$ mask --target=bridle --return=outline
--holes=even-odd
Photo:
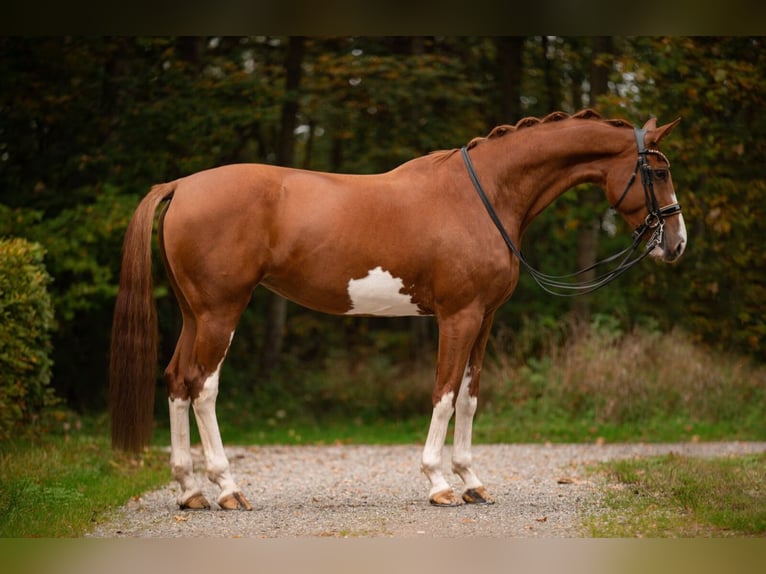
[[[664,218],[677,214],[681,212],[681,206],[676,202],[660,208],[654,190],[654,179],[666,177],[670,164],[666,156],[659,150],[645,148],[645,129],[634,128],[638,151],[638,159],[634,170],[623,192],[615,204],[610,207],[616,211],[627,195],[635,180],[636,176],[640,171],[644,191],[647,214],[645,221],[634,230],[633,236],[640,238],[645,234],[647,230],[659,228],[661,231],[664,226]],[[656,169],[651,167],[647,160],[649,154],[659,156],[668,166],[664,169]],[[664,233],[660,231],[658,239],[652,248],[660,244]]]
[[[653,169],[646,158],[648,154],[659,155],[669,165],[669,161],[659,150],[647,149],[645,145],[646,129],[633,128],[638,149],[638,158],[635,169],[619,199],[611,208],[615,211],[624,200],[640,171],[647,213],[644,222],[634,229],[632,245],[617,253],[571,274],[563,275],[547,275],[531,266],[519,248],[515,245],[505,229],[479,181],[466,147],[460,149],[469,175],[476,190],[490,217],[510,250],[527,270],[542,289],[553,295],[569,297],[591,293],[613,281],[642,260],[654,249],[662,243],[664,236],[664,219],[681,212],[681,206],[676,202],[663,207],[659,206],[654,190],[654,179],[667,176],[667,169]],[[581,281],[567,281],[594,269],[617,261],[615,266],[595,278]],[[645,234],[651,230],[651,234],[642,253],[635,254]]]

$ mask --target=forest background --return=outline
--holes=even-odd
[[[261,162],[337,172],[377,173],[434,150],[458,147],[498,125],[559,110],[572,113],[585,107],[641,125],[652,116],[664,123],[682,117],[681,124],[662,147],[672,162],[673,179],[689,232],[689,248],[679,265],[666,266],[647,261],[610,286],[584,299],[560,299],[545,294],[524,274],[514,297],[497,314],[490,354],[496,358],[513,347],[525,350],[525,361],[542,361],[552,345],[564,346],[586,330],[571,325],[595,325],[612,333],[681,333],[698,348],[763,364],[766,326],[762,316],[766,299],[766,163],[766,49],[763,38],[743,37],[250,37],[102,37],[0,38],[0,238],[20,237],[43,247],[42,263],[53,280],[47,286],[54,314],[50,326],[50,383],[56,394],[75,412],[103,412],[106,406],[108,343],[124,230],[138,202],[151,185],[229,162]],[[283,418],[284,407],[332,413],[350,396],[346,414],[359,413],[362,403],[350,390],[360,378],[393,379],[410,369],[420,375],[434,364],[436,322],[420,318],[366,319],[324,316],[288,303],[259,287],[241,321],[223,375],[222,394],[237,402],[255,397]],[[601,191],[585,188],[564,195],[539,217],[525,236],[524,249],[538,267],[549,273],[565,273],[627,244],[630,230],[611,217]],[[180,316],[160,263],[155,256],[156,292],[162,334],[158,384],[180,328]],[[412,402],[410,391],[399,385],[387,403],[378,401],[376,416],[399,406],[400,416],[431,411],[428,399]]]

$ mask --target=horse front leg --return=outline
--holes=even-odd
[[[442,468],[443,449],[450,420],[455,410],[455,406],[465,368],[482,322],[479,314],[469,311],[464,311],[444,319],[440,319],[440,329],[437,374],[433,397],[433,409],[431,422],[422,455],[421,467],[431,484],[429,495],[430,503],[437,506],[456,506],[462,503],[445,479]]]
[[[443,474],[442,467],[442,453],[449,423],[454,411],[452,393],[447,393],[441,397],[434,406],[430,425],[425,445],[422,453],[421,466],[422,470],[431,483],[429,498],[430,503],[437,506],[455,506],[459,503]]]
[[[470,504],[493,504],[494,500],[478,478],[473,469],[471,448],[472,444],[472,433],[473,421],[478,401],[479,381],[484,353],[491,328],[492,316],[484,320],[480,334],[474,345],[469,362],[464,372],[456,403],[452,466],[452,470],[461,477],[465,487],[462,497],[463,501]]]

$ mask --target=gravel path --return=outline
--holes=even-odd
[[[253,512],[226,512],[217,510],[194,512],[180,511],[175,503],[178,490],[174,482],[134,499],[99,525],[87,536],[100,538],[185,537],[241,538],[354,537],[372,538],[518,537],[572,538],[584,535],[579,528],[582,512],[598,512],[601,480],[585,473],[585,464],[619,458],[675,453],[696,456],[722,456],[766,451],[766,443],[731,443],[522,445],[478,445],[474,447],[475,469],[498,503],[490,506],[465,505],[455,508],[437,508],[429,505],[427,479],[419,472],[420,447],[416,445],[380,446],[292,446],[227,448],[233,473],[254,508]],[[215,501],[217,489],[205,479],[203,489],[208,500]],[[195,470],[204,468],[200,450],[195,449]],[[459,480],[449,472],[453,486],[459,489]],[[448,446],[444,458],[447,469],[450,454]]]

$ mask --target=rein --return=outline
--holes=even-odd
[[[657,150],[647,150],[644,141],[646,130],[633,128],[638,148],[638,160],[634,171],[618,201],[611,208],[616,210],[623,201],[640,170],[647,211],[646,220],[634,230],[632,235],[633,241],[632,245],[617,253],[571,274],[561,275],[549,275],[541,272],[533,267],[509,236],[479,181],[466,147],[460,149],[469,175],[476,190],[490,217],[510,250],[527,270],[542,289],[552,295],[567,297],[589,294],[613,281],[642,260],[656,247],[662,243],[664,232],[664,218],[681,212],[680,204],[674,203],[660,208],[654,190],[653,181],[656,174],[645,157],[649,153],[659,155],[667,162],[665,156]],[[619,260],[616,266],[591,280],[568,281],[589,271]],[[636,254],[643,237],[651,229],[652,233],[643,252]]]

